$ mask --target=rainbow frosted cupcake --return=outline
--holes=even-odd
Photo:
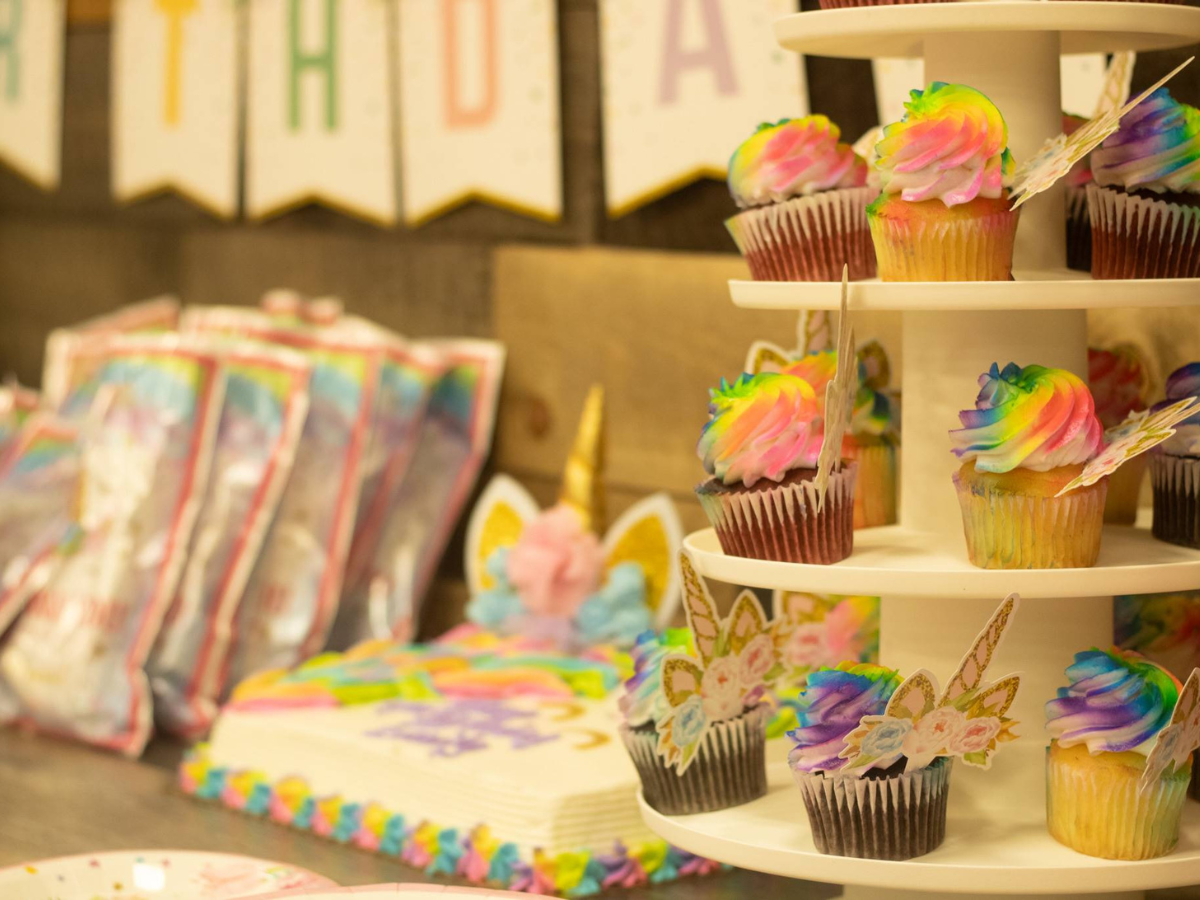
[[[973,409],[960,412],[961,429],[950,431],[954,454],[964,462],[953,478],[959,496],[970,561],[978,567],[1003,569],[1086,567],[1096,564],[1102,534],[1107,478],[1057,498],[1056,493],[1077,477],[1103,446],[1103,429],[1095,414],[1093,398],[1083,381],[1068,371],[1037,366],[1020,367],[1012,362],[1001,371],[995,363],[979,380],[980,390]]]
[[[831,473],[823,508],[818,512],[818,494],[815,483],[817,461],[823,438],[823,419],[815,391],[808,382],[790,373],[743,375],[731,384],[723,379],[719,388],[711,391],[710,416],[699,439],[697,452],[711,478],[695,488],[700,503],[713,525],[724,552],[735,556],[789,562],[831,564],[847,557],[853,549],[853,508],[857,464],[843,461]]]
[[[1181,689],[1178,681],[1167,671],[1132,652],[1091,650],[1075,654],[1075,662],[1065,670],[1070,684],[1058,690],[1058,696],[1046,704],[1047,728],[1052,740],[1047,752],[1047,823],[1050,834],[1062,844],[1087,855],[1111,859],[1139,860],[1163,856],[1174,848],[1178,840],[1181,811],[1187,795],[1192,765],[1167,769],[1149,789],[1139,792],[1139,783],[1156,736],[1170,721]]]
[[[838,775],[847,762],[840,754],[847,748],[847,738],[860,726],[863,716],[883,716],[890,698],[902,681],[897,671],[870,664],[846,663],[811,674],[797,708],[798,727],[787,733],[794,744],[787,759],[805,803],[815,845],[824,854],[873,859],[906,860],[930,852],[942,843],[945,835],[946,809],[952,760],[943,756],[912,772],[904,772],[907,762],[903,756],[882,768],[872,768],[857,777]]]
[[[1200,413],[1176,424],[1174,434],[1149,455],[1153,496],[1153,534],[1160,540],[1187,547],[1200,548]],[[1200,397],[1200,362],[1192,362],[1179,368],[1169,376],[1166,385],[1166,399],[1155,405],[1155,411],[1189,397]]]
[[[1007,145],[1007,127],[997,107],[982,93],[964,85],[935,82],[924,91],[913,90],[902,121],[888,125],[874,150],[882,191],[866,210],[876,254],[879,276],[883,281],[955,281],[1010,280],[1018,213],[1011,204],[1005,184],[1014,167]]]
[[[1145,395],[1148,384],[1148,374],[1135,350],[1127,345],[1108,350],[1088,348],[1089,367],[1088,384],[1094,400],[1096,414],[1105,430],[1118,426],[1132,413],[1146,409]],[[1132,459],[1110,475],[1105,511],[1105,521],[1114,524],[1133,525],[1136,519],[1141,486],[1148,461],[1147,455],[1143,454]]]
[[[867,164],[849,145],[839,142],[840,130],[823,114],[763,124],[737,149],[730,160],[728,182],[733,199],[743,211],[727,220],[725,224],[757,281],[841,281],[843,265],[848,265],[850,280],[867,279],[875,275],[875,260],[864,212],[873,192],[866,186]]]
[[[1093,182],[1089,155],[1074,164],[1064,179],[1066,208],[1066,240],[1067,264],[1070,269],[1087,272],[1091,271],[1091,225],[1087,202],[1087,186]],[[1063,134],[1070,135],[1087,121],[1083,116],[1063,113],[1062,119]]]
[[[1094,183],[1087,188],[1093,247],[1092,276],[1105,279],[1200,277],[1200,141],[1200,110],[1177,101],[1162,87],[1124,116],[1119,129],[1090,154]]]
[[[866,371],[866,367],[859,361],[859,384],[849,428],[843,438],[842,458],[857,463],[857,470],[854,497],[854,529],[893,524],[897,521],[897,447],[899,443],[898,413],[892,400]],[[812,386],[817,397],[820,414],[823,420],[826,388],[837,369],[837,351],[827,350],[807,354],[791,363],[782,371],[802,378]]]

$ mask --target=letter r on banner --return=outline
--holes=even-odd
[[[330,131],[336,130],[338,123],[337,96],[337,0],[290,0],[289,8],[290,122],[292,130],[297,131],[301,128],[301,77],[309,70],[316,70],[324,75],[325,91],[325,128]],[[301,6],[312,2],[322,3],[324,12],[324,48],[318,51],[302,49],[302,13]]]
[[[664,50],[660,81],[660,102],[664,105],[675,104],[679,95],[679,78],[685,69],[705,67],[713,71],[717,93],[724,95],[736,94],[737,89],[729,46],[717,0],[668,0]],[[698,49],[684,50],[683,45],[684,3],[698,4],[707,40],[707,44]]]
[[[498,87],[496,0],[441,0],[441,7],[444,43],[443,62],[443,86],[446,125],[449,129],[484,125],[493,118],[496,111]],[[460,8],[464,2],[472,2],[478,11],[481,45],[479,54],[469,52],[460,56],[461,33]],[[464,57],[468,59],[478,59],[482,66],[482,97],[470,108],[464,103],[462,78]]]
[[[3,78],[6,98],[10,101],[17,101],[19,94],[20,62],[18,54],[17,38],[20,32],[22,12],[22,0],[0,0],[0,56],[4,61],[4,66],[0,68]]]
[[[166,17],[166,29],[163,113],[164,121],[168,126],[176,126],[180,121],[183,36],[184,19],[196,11],[198,0],[156,0],[157,7]]]

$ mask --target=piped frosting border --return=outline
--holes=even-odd
[[[199,745],[187,754],[179,768],[179,783],[184,792],[199,799],[219,801],[230,808],[397,859],[432,876],[456,876],[478,884],[537,894],[576,898],[592,896],[610,888],[666,883],[685,876],[708,874],[725,868],[721,864],[689,853],[659,840],[627,845],[618,842],[608,855],[585,850],[548,855],[536,850],[531,859],[522,858],[517,846],[494,836],[485,824],[468,830],[443,827],[427,821],[411,821],[375,803],[347,802],[336,796],[320,798],[313,795],[304,779],[292,776],[273,783],[260,771],[238,771],[212,765],[205,745]]]

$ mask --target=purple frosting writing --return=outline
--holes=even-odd
[[[557,740],[557,735],[541,733],[535,729],[536,712],[515,708],[494,700],[469,700],[435,703],[397,700],[381,704],[378,713],[390,717],[398,715],[403,719],[365,732],[366,737],[387,738],[428,745],[434,757],[453,757],[489,749],[489,739],[507,740],[511,749],[518,750]]]

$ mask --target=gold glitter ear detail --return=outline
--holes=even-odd
[[[666,530],[657,515],[650,515],[635,523],[621,535],[609,553],[607,559],[607,568],[611,570],[615,566],[625,562],[636,562],[644,572],[646,584],[646,604],[653,611],[657,611],[662,602],[670,582],[671,548]]]
[[[733,654],[739,654],[746,645],[756,636],[766,629],[766,617],[758,600],[754,593],[748,590],[743,590],[736,599],[729,620],[729,646]]]
[[[481,587],[486,590],[495,587],[495,579],[487,570],[486,565],[488,560],[498,548],[514,546],[519,540],[524,528],[524,522],[519,514],[509,503],[501,501],[496,503],[487,514],[476,550],[480,583]]]
[[[693,661],[683,656],[670,656],[663,662],[662,679],[662,688],[670,706],[674,708],[681,706],[688,698],[699,692],[704,671]]]
[[[924,672],[917,672],[904,681],[891,697],[886,709],[886,715],[898,718],[919,719],[935,707],[936,697],[933,685],[929,677]]]
[[[680,553],[680,560],[684,593],[683,597],[688,626],[692,632],[695,646],[703,662],[707,664],[712,657],[720,630],[720,624],[715,605],[704,583],[695,572],[690,560],[685,553]]]
[[[971,711],[978,714],[999,717],[1003,717],[1011,707],[1019,688],[1020,676],[1012,675],[1004,678],[981,693],[971,705]]]
[[[958,669],[947,685],[940,701],[943,706],[970,691],[978,689],[995,652],[1006,630],[1017,603],[1016,595],[1010,595],[996,611],[963,660]]]

